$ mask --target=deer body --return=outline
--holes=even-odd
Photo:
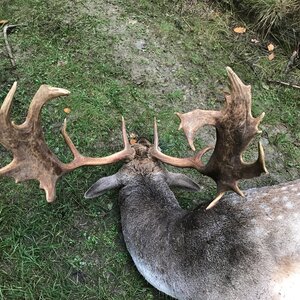
[[[150,284],[165,293],[177,299],[296,299],[300,294],[300,213],[300,202],[296,203],[297,207],[290,207],[291,201],[279,199],[275,195],[270,201],[277,201],[278,209],[273,213],[271,208],[272,202],[261,204],[262,197],[255,191],[251,191],[246,195],[252,200],[248,202],[236,199],[234,204],[228,199],[222,202],[215,210],[206,211],[204,207],[196,212],[188,212],[180,208],[173,193],[161,179],[145,176],[144,180],[147,184],[135,186],[126,186],[121,190],[120,201],[122,224],[122,229],[127,248],[138,270]]]
[[[0,169],[0,176],[12,176],[17,182],[30,179],[36,179],[45,191],[47,201],[52,202],[55,198],[55,188],[58,178],[78,167],[111,164],[125,159],[129,161],[116,174],[99,179],[84,195],[88,198],[99,196],[110,189],[120,188],[120,204],[122,228],[127,247],[137,268],[146,279],[159,290],[175,298],[191,300],[202,299],[293,300],[299,299],[300,291],[300,180],[282,185],[249,190],[245,199],[230,195],[215,206],[227,190],[231,190],[242,196],[243,192],[238,188],[238,180],[251,178],[267,172],[265,165],[263,147],[259,144],[257,161],[246,164],[241,156],[254,136],[259,132],[258,127],[265,113],[255,118],[251,114],[251,86],[244,84],[231,68],[226,67],[230,85],[230,93],[225,93],[225,106],[221,111],[197,110],[178,115],[181,121],[180,126],[183,130],[192,149],[195,150],[194,138],[198,130],[205,125],[216,126],[216,144],[208,162],[204,163],[201,158],[211,147],[204,148],[191,157],[179,158],[169,156],[161,152],[158,146],[157,123],[154,127],[154,145],[150,144],[146,139],[131,145],[127,138],[124,118],[122,120],[123,150],[105,157],[85,157],[77,149],[66,131],[66,120],[62,129],[62,134],[74,157],[70,163],[62,163],[49,148],[45,141],[40,121],[40,112],[43,105],[53,98],[70,94],[67,90],[42,85],[33,98],[24,124],[18,125],[11,121],[10,115],[13,97],[16,90],[15,82],[0,108],[0,143],[14,155],[12,162]],[[167,172],[161,165],[160,161],[177,167],[194,168],[204,175],[211,177],[217,184],[217,196],[206,209],[217,206],[212,210],[205,210],[204,206],[190,212],[182,209],[170,188],[174,186],[191,190],[198,190],[199,186],[185,175]]]
[[[169,185],[168,173],[153,159],[139,157],[124,166],[115,176],[121,189],[119,199],[122,229],[127,248],[137,268],[147,281],[159,290],[177,299],[296,299],[300,292],[300,202],[295,200],[300,198],[300,181],[270,188],[266,187],[247,191],[245,199],[238,196],[228,196],[212,210],[205,210],[205,205],[194,211],[187,211],[181,208]],[[105,178],[100,180],[86,193],[86,197],[93,197],[110,188],[110,183]],[[181,182],[170,184],[185,188],[189,187],[183,181],[188,179],[177,174]],[[296,196],[293,202],[287,195],[292,191]]]

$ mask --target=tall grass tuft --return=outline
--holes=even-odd
[[[249,15],[253,16],[256,27],[261,30],[266,34],[268,34],[274,30],[279,30],[283,27],[290,27],[291,30],[300,29],[300,0],[248,0],[246,1],[239,1],[241,7],[248,11]]]
[[[213,5],[219,3],[237,13],[242,20],[248,23],[249,26],[254,30],[260,33],[264,39],[271,37],[283,46],[290,52],[291,49],[295,49],[300,40],[300,0],[221,0],[217,1],[211,0],[203,0]],[[200,0],[163,0],[164,3],[171,3],[175,9],[181,13],[190,13],[194,14],[199,12],[196,7]]]
[[[239,13],[240,17],[245,18],[253,24],[253,29],[258,31],[262,34],[264,38],[271,36],[289,48],[295,47],[300,39],[300,0],[221,0],[221,2],[231,6],[231,8]]]

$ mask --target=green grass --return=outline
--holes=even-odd
[[[86,155],[95,156],[107,155],[122,149],[120,126],[121,115],[126,118],[128,131],[151,139],[154,115],[158,120],[161,147],[166,153],[182,156],[191,154],[182,132],[177,131],[179,121],[173,113],[177,111],[186,112],[195,108],[220,109],[223,104],[222,90],[227,83],[225,66],[230,65],[246,83],[251,83],[253,87],[253,110],[255,116],[265,110],[266,116],[262,126],[270,176],[248,181],[243,186],[262,185],[299,178],[300,169],[299,136],[299,91],[267,84],[267,78],[285,80],[282,73],[288,59],[280,48],[276,48],[276,59],[268,61],[266,50],[249,42],[253,34],[249,29],[245,35],[237,36],[231,30],[239,22],[229,13],[223,12],[202,2],[179,11],[173,3],[160,1],[78,1],[4,0],[0,10],[0,19],[9,19],[12,24],[21,23],[26,24],[8,37],[17,60],[17,69],[11,69],[2,38],[0,44],[0,100],[4,98],[14,80],[18,80],[18,87],[14,102],[13,117],[18,123],[23,121],[31,98],[42,83],[69,89],[72,93],[70,97],[54,100],[43,109],[42,117],[47,143],[63,162],[73,159],[58,131],[66,114],[62,111],[67,106],[72,110],[68,117],[68,131],[80,151]],[[0,178],[0,299],[166,299],[163,295],[147,284],[136,270],[127,252],[122,237],[116,190],[98,199],[87,201],[83,199],[83,194],[99,177],[110,175],[117,171],[121,164],[114,166],[86,168],[77,170],[60,180],[57,187],[57,201],[48,205],[36,182],[27,182],[17,185],[10,178]],[[196,171],[183,170],[203,185],[203,192],[196,194],[176,192],[183,206],[192,209],[201,201],[209,201],[213,196],[215,188],[211,180],[199,175]],[[204,129],[195,143],[199,149],[208,142],[205,138],[214,136]],[[6,165],[11,157],[0,146],[0,166]],[[135,48],[135,42],[142,39],[147,42],[144,52]],[[293,69],[290,74],[291,78],[299,78],[299,70]],[[256,155],[254,150],[246,154],[251,159]]]

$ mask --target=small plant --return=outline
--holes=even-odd
[[[84,267],[87,263],[83,260],[83,258],[78,255],[77,255],[73,258],[68,260],[68,261],[72,267],[76,269],[80,269]]]

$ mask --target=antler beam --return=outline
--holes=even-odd
[[[225,94],[226,104],[222,111],[209,111],[197,109],[193,111],[183,114],[176,113],[181,121],[179,129],[183,129],[190,146],[195,151],[194,138],[198,130],[205,125],[212,125],[216,127],[217,138],[214,150],[207,164],[203,165],[199,160],[207,148],[199,152],[195,157],[191,158],[180,159],[167,156],[161,153],[158,148],[158,141],[154,146],[151,154],[155,157],[169,164],[180,167],[189,167],[196,168],[199,172],[212,178],[217,183],[217,196],[208,207],[208,209],[212,207],[219,201],[226,191],[232,190],[242,196],[244,196],[237,183],[239,179],[246,179],[258,176],[262,173],[267,173],[264,158],[264,152],[261,144],[259,142],[258,151],[258,158],[256,162],[249,164],[243,161],[242,155],[248,145],[255,135],[260,132],[258,126],[264,116],[264,112],[257,118],[253,117],[251,111],[251,86],[243,83],[230,67],[226,67],[231,89],[230,94]],[[187,161],[194,162],[187,165]]]
[[[131,147],[127,139],[124,119],[122,117],[122,127],[124,146],[124,150],[106,157],[96,158],[85,157],[80,154],[72,142],[66,131],[66,120],[64,124],[62,131],[64,137],[74,156],[74,160],[70,163],[66,164],[61,162],[50,150],[45,141],[40,121],[40,112],[44,104],[50,100],[62,96],[66,96],[70,94],[69,90],[42,85],[38,90],[31,102],[25,122],[19,126],[10,121],[10,114],[13,98],[18,84],[15,82],[6,97],[0,109],[0,143],[13,154],[13,159],[10,164],[0,169],[0,175],[13,177],[18,182],[36,178],[40,183],[40,188],[44,189],[46,193],[46,198],[49,203],[55,200],[55,189],[57,180],[64,174],[84,165],[101,165],[113,163],[117,161],[132,157],[134,151]]]

